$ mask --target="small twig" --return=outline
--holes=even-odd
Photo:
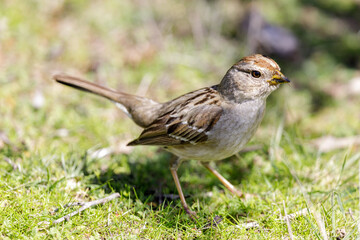
[[[82,206],[81,208],[75,211],[60,218],[54,221],[53,224],[57,224],[62,222],[66,220],[68,221],[70,218],[91,207],[96,205],[103,204],[116,198],[120,197],[120,195],[119,193],[115,193],[107,197],[89,202],[83,203],[74,203],[78,206]],[[74,206],[74,204],[70,204],[69,206]]]
[[[285,200],[284,202],[283,200],[283,205],[285,217],[284,217],[285,220],[287,225],[289,235],[291,240],[294,240],[294,238],[290,222],[289,217],[287,217],[285,216],[288,216],[286,210]]]
[[[75,202],[73,203],[69,203],[64,205],[63,208],[68,208],[77,206],[81,206],[85,205],[85,202]],[[49,213],[53,214],[59,211],[60,208],[57,208]]]

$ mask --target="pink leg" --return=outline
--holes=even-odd
[[[235,195],[240,196],[238,197],[243,197],[243,193],[235,188],[231,183],[227,180],[217,171],[213,168],[212,168],[208,162],[201,162],[205,168],[206,168],[218,178],[227,189]]]
[[[181,158],[180,160],[179,158],[174,161],[171,162],[170,166],[170,170],[172,175],[177,189],[179,194],[180,199],[184,209],[191,219],[195,219],[193,218],[198,216],[196,214],[194,211],[191,211],[186,202],[180,183],[177,173],[178,167],[179,167],[181,163]]]

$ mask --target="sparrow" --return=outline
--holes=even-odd
[[[180,165],[184,160],[197,160],[219,179],[229,191],[238,196],[244,195],[239,191],[215,169],[209,163],[213,161],[218,161],[238,153],[252,137],[255,133],[263,118],[265,111],[267,97],[283,83],[287,83],[291,81],[281,73],[279,65],[272,59],[264,55],[254,54],[243,58],[228,70],[218,85],[202,88],[188,93],[164,103],[160,103],[151,99],[118,91],[72,76],[64,74],[57,74],[52,77],[59,83],[104,97],[112,101],[143,130],[139,137],[128,143],[129,146],[144,145],[154,145],[162,147],[178,157],[170,160],[170,170],[180,197],[183,208],[192,218],[196,216],[195,212],[191,211],[186,202],[180,183],[177,172]]]

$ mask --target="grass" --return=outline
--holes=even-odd
[[[311,7],[295,1],[286,4],[279,0],[275,6],[281,6],[299,20],[301,12],[311,8],[312,14],[305,22],[279,18],[275,21],[291,28],[301,36],[309,21],[315,21],[303,37],[305,52],[313,52],[304,56],[301,63],[281,63],[283,72],[294,81],[292,86],[284,86],[269,97],[266,117],[256,135],[248,145],[261,145],[259,150],[239,154],[216,164],[218,170],[240,189],[252,196],[244,200],[234,197],[196,161],[185,162],[178,171],[189,206],[200,215],[196,222],[191,221],[184,212],[178,199],[170,198],[177,193],[168,168],[170,154],[155,147],[124,148],[125,143],[136,137],[141,131],[108,101],[55,84],[49,77],[55,72],[62,71],[76,74],[127,92],[145,94],[162,102],[191,90],[217,83],[229,66],[246,53],[246,41],[231,37],[240,16],[234,9],[246,9],[246,3],[234,1],[188,2],[183,4],[158,0],[151,4],[146,1],[27,1],[14,0],[0,2],[0,117],[0,239],[87,239],[185,239],[189,238],[210,239],[353,239],[358,236],[359,206],[359,146],[352,146],[323,153],[311,144],[313,139],[326,135],[349,137],[359,134],[359,96],[337,98],[328,94],[325,90],[347,82],[358,73],[353,64],[341,59],[344,54],[356,54],[358,47],[351,41],[356,35],[347,28],[341,28],[341,50],[330,51],[333,45],[323,43],[330,31],[310,38],[331,16],[331,6],[319,1]],[[65,208],[65,204],[99,199],[118,191],[120,197],[107,203],[90,208],[62,223],[54,225],[53,221],[70,213],[79,207]],[[307,213],[290,220],[291,232],[282,216],[295,213],[305,208]],[[264,3],[264,14],[269,20],[277,17],[274,7]],[[202,23],[203,35],[198,36],[194,28],[193,17]],[[349,15],[352,1],[344,1],[344,7],[335,6],[337,15],[342,8]],[[216,226],[208,228],[209,223],[218,216],[224,219]],[[257,222],[258,227],[246,229],[243,224]],[[110,154],[99,157],[99,149]],[[239,10],[241,17],[246,13]]]

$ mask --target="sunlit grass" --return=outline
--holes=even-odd
[[[191,221],[182,209],[168,166],[171,155],[155,147],[124,148],[125,144],[137,136],[141,131],[108,101],[55,84],[51,79],[53,72],[65,71],[128,92],[140,92],[159,101],[165,101],[188,91],[218,83],[229,66],[245,54],[246,43],[230,36],[230,25],[223,34],[217,24],[217,15],[229,23],[239,20],[232,7],[240,5],[245,9],[245,3],[211,3],[180,3],[157,1],[153,3],[125,1],[14,1],[0,2],[0,117],[0,238],[8,239],[34,238],[77,239],[81,238],[132,239],[164,239],[191,238],[210,239],[285,239],[291,237],[286,223],[282,218],[285,204],[287,215],[306,209],[307,213],[292,219],[290,225],[295,238],[316,239],[340,237],[343,230],[348,240],[357,237],[358,211],[358,167],[360,155],[358,145],[321,153],[310,140],[326,135],[345,137],[359,134],[359,96],[335,98],[324,91],[335,83],[346,84],[355,71],[325,51],[320,50],[304,59],[301,66],[282,64],[283,71],[293,82],[293,86],[284,86],[270,96],[264,121],[250,145],[260,145],[259,150],[243,153],[214,164],[223,175],[249,196],[244,199],[234,197],[196,161],[185,162],[178,171],[188,203],[200,216],[195,222]],[[62,207],[69,203],[95,200],[109,195],[118,191],[120,197],[108,203],[90,208],[60,224],[55,225],[51,223],[78,208]],[[199,14],[204,26],[204,39],[196,37],[189,20],[193,19],[189,9]],[[295,14],[304,10],[291,3],[283,5]],[[223,219],[218,225],[209,228],[209,223],[218,216]],[[107,155],[98,157],[93,153],[99,150],[108,151]],[[243,226],[250,223],[257,223],[255,227],[247,229]],[[268,11],[265,15],[272,19],[276,13]],[[352,37],[352,33],[345,29],[342,34]],[[148,88],[139,88],[147,81]]]

